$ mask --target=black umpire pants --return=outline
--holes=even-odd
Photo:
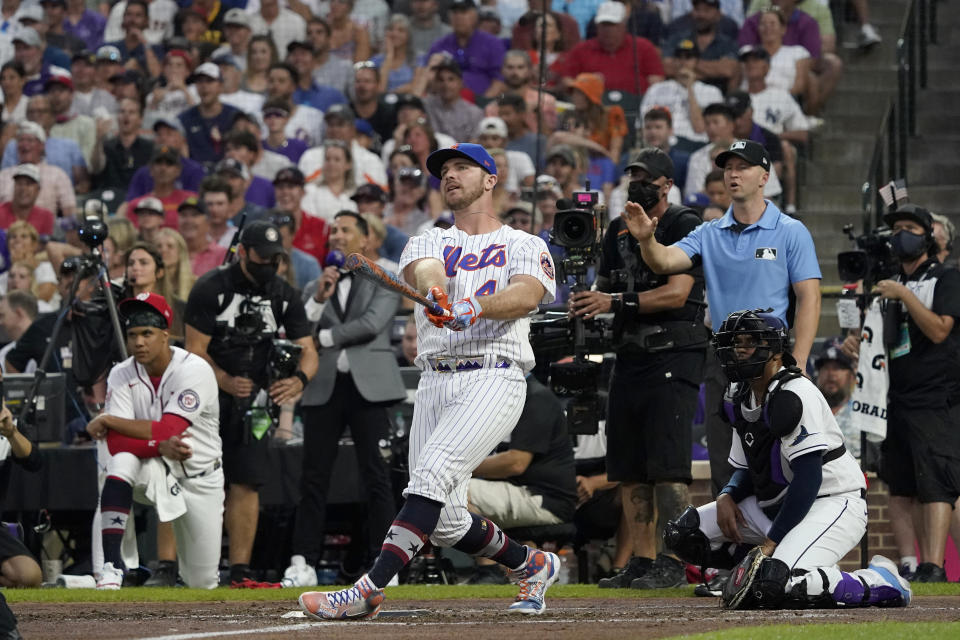
[[[704,372],[705,398],[705,429],[711,474],[711,488],[714,498],[726,484],[732,475],[733,469],[728,461],[733,437],[733,429],[720,415],[724,393],[729,382],[723,372],[712,345],[707,350]]]
[[[315,565],[322,557],[328,493],[332,479],[331,475],[338,448],[338,442],[344,431],[345,426],[349,424],[367,505],[367,525],[365,529],[369,536],[371,551],[378,550],[396,514],[388,467],[380,453],[379,441],[389,435],[389,417],[385,406],[365,400],[358,391],[350,373],[339,373],[329,402],[322,406],[303,406],[304,425],[303,464],[300,502],[297,509],[292,543],[293,553],[304,555],[308,565]]]

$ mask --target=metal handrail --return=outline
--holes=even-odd
[[[880,187],[894,179],[907,179],[910,141],[917,133],[917,90],[926,88],[928,83],[928,65],[927,46],[938,42],[936,19],[937,11],[937,0],[908,0],[896,44],[897,92],[885,111],[876,135],[870,163],[861,191],[864,232],[868,232],[879,223],[884,207],[879,192]],[[883,161],[885,149],[887,161]]]

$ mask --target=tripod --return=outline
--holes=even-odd
[[[82,256],[76,262],[76,271],[67,299],[64,303],[63,308],[54,325],[49,341],[35,372],[33,383],[24,399],[18,421],[19,425],[33,425],[36,408],[38,391],[47,374],[47,366],[57,344],[67,316],[72,310],[80,283],[95,274],[97,290],[105,299],[112,327],[112,331],[121,360],[127,357],[124,335],[121,328],[107,268],[103,260],[101,250],[97,247],[92,247],[90,257]],[[37,440],[34,432],[32,440]]]

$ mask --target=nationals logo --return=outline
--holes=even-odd
[[[177,400],[179,406],[183,411],[192,412],[198,408],[200,403],[198,394],[192,390],[188,390],[182,391]]]
[[[553,264],[550,255],[546,252],[541,252],[539,259],[541,267],[545,274],[552,280],[554,280],[555,276]]]

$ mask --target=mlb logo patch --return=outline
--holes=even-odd
[[[755,255],[755,259],[762,260],[768,260],[775,261],[777,258],[777,248],[757,248]]]

